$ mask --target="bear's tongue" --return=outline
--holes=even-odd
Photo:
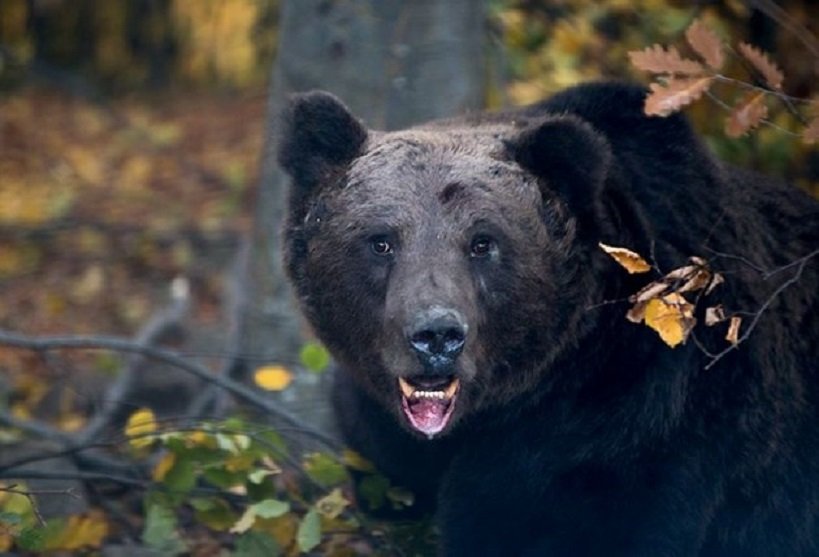
[[[402,394],[402,407],[412,427],[431,438],[445,428],[451,416],[459,384],[459,379],[455,378],[438,390],[423,390],[412,385],[402,378],[398,378]]]

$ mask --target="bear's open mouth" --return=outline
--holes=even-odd
[[[415,429],[431,438],[445,428],[452,414],[460,382],[458,378],[451,376],[432,383],[412,379],[398,378],[399,385],[402,395],[402,408],[410,423]]]

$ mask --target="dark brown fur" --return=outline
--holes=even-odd
[[[818,414],[819,257],[806,262],[800,280],[774,299],[748,342],[706,372],[707,357],[693,342],[671,350],[648,329],[624,321],[624,305],[600,305],[601,301],[624,299],[650,279],[628,276],[597,248],[599,241],[651,254],[664,271],[684,264],[690,255],[710,256],[729,279],[715,295],[731,310],[757,310],[796,269],[792,266],[768,279],[736,259],[712,256],[714,251],[743,256],[770,270],[804,257],[819,246],[819,204],[791,187],[719,163],[705,151],[682,117],[648,118],[642,114],[643,90],[616,84],[595,84],[571,89],[538,105],[506,113],[451,120],[394,133],[366,132],[336,99],[318,92],[296,98],[288,111],[281,160],[294,179],[287,233],[287,266],[308,317],[339,363],[335,403],[347,440],[393,478],[415,490],[423,503],[436,504],[445,555],[784,555],[819,555],[819,453]],[[400,406],[397,378],[424,373],[405,332],[419,310],[433,305],[456,309],[468,325],[465,345],[452,370],[462,383],[451,422],[437,438],[428,441],[409,428]],[[482,235],[494,238],[494,251],[485,257],[470,257],[470,242]],[[697,333],[710,351],[725,347],[722,330]],[[372,253],[372,238],[385,239],[395,250],[387,258]]]

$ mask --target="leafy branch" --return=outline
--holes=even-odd
[[[676,47],[656,44],[642,50],[628,52],[633,67],[653,74],[658,81],[649,85],[650,92],[645,101],[644,111],[647,115],[664,117],[680,110],[706,95],[717,100],[728,112],[724,127],[726,134],[731,137],[739,137],[763,124],[774,125],[768,118],[770,102],[777,100],[787,108],[804,128],[799,134],[805,143],[810,144],[819,141],[819,101],[804,99],[787,95],[783,89],[785,75],[775,62],[762,50],[748,43],[740,42],[735,49],[731,48],[712,30],[699,20],[695,20],[686,30],[686,42],[698,59],[683,57]],[[727,59],[726,52],[740,60],[748,70],[753,82],[724,74]],[[735,87],[741,93],[731,102],[721,100],[712,90],[717,82]]]
[[[655,331],[667,345],[673,348],[691,338],[702,352],[710,358],[704,369],[709,369],[727,355],[749,339],[764,314],[783,291],[800,280],[808,262],[819,255],[818,249],[775,269],[767,269],[741,256],[709,250],[713,255],[713,259],[732,259],[742,263],[761,275],[766,280],[794,268],[793,274],[776,287],[760,306],[754,311],[738,311],[726,312],[721,303],[706,307],[703,312],[705,326],[710,327],[728,321],[725,338],[729,346],[717,352],[709,351],[697,338],[693,331],[697,323],[696,312],[702,299],[726,281],[724,275],[713,270],[712,262],[696,256],[690,258],[687,264],[663,274],[655,264],[651,265],[639,254],[626,248],[610,246],[601,243],[600,248],[631,274],[646,273],[653,270],[661,276],[626,299],[633,305],[626,313],[626,318],[633,323],[643,323]],[[750,317],[750,321],[740,335],[744,317]],[[627,301],[617,300],[605,304]]]

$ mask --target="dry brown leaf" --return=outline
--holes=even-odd
[[[691,278],[676,290],[679,293],[689,292],[703,289],[709,285],[711,280],[711,274],[709,270],[704,268],[699,268]]]
[[[805,143],[810,144],[817,142],[819,142],[819,116],[816,116],[808,125],[803,134],[803,139]]]
[[[672,348],[685,342],[696,321],[693,315],[694,306],[687,301],[682,295],[672,293],[660,298],[656,298],[647,302],[645,313],[645,324],[655,330],[666,344]]]
[[[606,245],[601,242],[599,245],[601,249],[609,255],[631,274],[639,273],[643,273],[651,270],[651,266],[637,253],[625,248]]]
[[[697,61],[684,58],[680,55],[676,48],[671,45],[666,51],[662,45],[656,44],[639,51],[630,51],[628,54],[632,65],[641,70],[660,74],[685,75],[689,76],[694,75],[700,75],[705,72],[705,68]]]
[[[714,31],[697,18],[688,28],[686,32],[686,38],[689,44],[697,54],[701,56],[707,65],[714,70],[720,70],[724,62],[723,42]]]
[[[650,283],[628,299],[629,301],[638,303],[647,301],[654,298],[658,297],[663,294],[668,290],[669,286],[668,284],[662,281],[655,281]]]
[[[645,317],[645,313],[647,302],[643,301],[634,304],[628,311],[625,317],[630,321],[634,323],[639,323],[643,321]]]
[[[716,287],[725,282],[724,276],[718,273],[715,273],[712,278],[710,283],[705,291],[705,295],[709,295]]]
[[[730,137],[737,138],[756,128],[768,114],[768,109],[765,103],[765,93],[759,92],[748,94],[734,107],[726,120],[725,127],[725,133]]]
[[[730,320],[729,327],[725,339],[729,342],[734,345],[738,344],[739,340],[738,339],[740,326],[741,324],[742,318],[738,316],[733,316]]]
[[[750,44],[744,42],[740,42],[738,48],[740,52],[764,78],[768,85],[773,89],[779,91],[782,89],[782,84],[784,80],[784,74],[774,62],[770,60],[766,53]]]
[[[691,78],[669,79],[665,85],[654,83],[650,84],[651,93],[646,97],[644,111],[646,115],[666,116],[677,111],[700,98],[703,93],[708,90],[712,81],[712,77],[703,77],[699,78]]]
[[[687,265],[673,270],[666,274],[664,278],[667,282],[672,282],[684,279],[687,280],[697,272],[699,266],[691,265]]]
[[[727,318],[722,304],[706,308],[705,315],[705,325],[709,327],[723,321]]]

